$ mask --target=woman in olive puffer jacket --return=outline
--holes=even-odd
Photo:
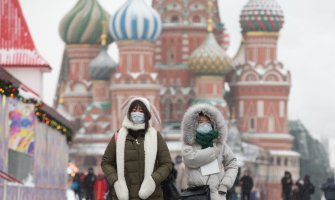
[[[101,166],[109,184],[113,186],[112,193],[113,199],[126,200],[137,200],[142,199],[159,200],[163,200],[163,194],[160,184],[169,174],[172,169],[170,154],[166,144],[159,132],[151,126],[153,117],[160,121],[158,113],[146,98],[140,97],[131,97],[125,104],[125,111],[126,115],[124,118],[121,129],[113,136],[102,158]]]

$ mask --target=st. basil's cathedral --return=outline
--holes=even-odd
[[[236,154],[242,170],[249,170],[254,177],[255,187],[264,199],[280,199],[281,191],[280,180],[286,170],[293,174],[294,179],[299,178],[299,153],[293,151],[293,137],[289,134],[288,111],[288,102],[291,83],[291,74],[277,58],[277,43],[284,20],[283,11],[275,0],[249,0],[242,10],[240,17],[242,40],[235,56],[230,56],[225,52],[229,45],[229,35],[219,15],[218,0],[153,0],[151,8],[144,0],[127,0],[112,16],[95,0],[79,0],[60,22],[59,29],[60,36],[65,43],[65,47],[55,102],[57,110],[80,127],[75,137],[70,152],[70,159],[84,170],[90,166],[97,166],[95,170],[99,171],[101,157],[113,133],[120,127],[122,116],[121,104],[130,96],[144,96],[154,103],[160,112],[162,120],[161,132],[167,142],[173,158],[181,152],[180,122],[187,108],[192,104],[205,103],[213,105],[221,111],[227,120],[229,128],[228,143]],[[119,51],[119,62],[115,62],[108,54],[108,45],[115,42]]]

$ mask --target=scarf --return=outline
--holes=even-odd
[[[213,130],[209,131],[211,132],[205,134],[197,132],[196,133],[196,142],[202,146],[202,149],[204,149],[208,147],[213,147],[213,140],[217,138],[218,138],[218,132]]]

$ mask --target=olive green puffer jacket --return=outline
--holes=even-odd
[[[140,199],[138,194],[142,183],[144,179],[145,164],[144,141],[144,130],[139,130],[135,132],[143,132],[134,134],[132,130],[128,130],[129,134],[126,136],[124,156],[124,174],[127,186],[129,191],[129,200],[136,200]],[[160,183],[166,179],[172,169],[172,166],[170,154],[166,144],[161,135],[157,131],[157,154],[154,169],[152,174],[152,178],[156,184],[156,188],[152,195],[147,199],[152,200],[163,200],[163,196],[162,189]],[[102,169],[110,185],[114,186],[114,183],[118,180],[117,167],[116,147],[116,143],[115,136],[113,136],[103,156],[101,164]],[[113,199],[118,199],[114,190],[114,187],[112,187],[112,191]],[[140,134],[136,139],[134,136],[135,134]]]

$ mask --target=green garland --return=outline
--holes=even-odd
[[[53,128],[59,131],[66,136],[68,142],[71,141],[72,136],[72,132],[71,129],[70,129],[58,122],[54,119],[48,114],[42,110],[40,109],[42,105],[42,103],[41,103],[35,99],[29,98],[31,99],[27,99],[20,95],[19,92],[18,88],[17,88],[10,82],[6,82],[2,80],[0,80],[0,94],[11,98],[15,98],[20,100],[21,102],[25,103],[34,104],[35,107],[34,112],[35,110],[35,115],[39,121],[46,124],[52,128]]]

